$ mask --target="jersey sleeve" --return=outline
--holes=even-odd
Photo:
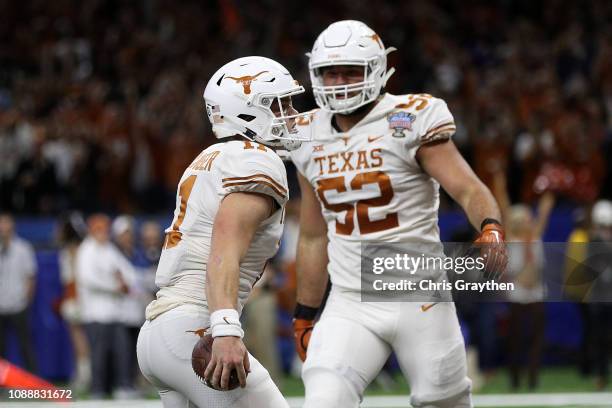
[[[286,172],[283,162],[278,155],[269,148],[255,143],[251,143],[244,146],[238,145],[231,154],[227,156],[221,171],[222,195],[224,196],[236,192],[245,192],[265,194],[271,197],[282,207],[288,200],[288,190]]]
[[[421,145],[440,140],[445,140],[450,139],[455,132],[456,128],[453,117],[449,110],[445,101],[441,99],[432,97],[429,102],[427,107],[419,114],[416,122],[417,138],[417,145]]]

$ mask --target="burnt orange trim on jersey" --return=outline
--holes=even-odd
[[[457,130],[454,123],[450,122],[443,125],[439,126],[438,126],[421,136],[421,142],[425,142],[433,138],[441,133],[449,132],[453,132]]]
[[[174,247],[181,241],[182,237],[182,233],[178,231],[172,230],[173,231],[167,232],[165,236],[163,248],[165,249],[169,249]]]
[[[265,174],[260,173],[252,175],[241,177],[234,177],[226,178],[222,179],[222,182],[232,181],[245,180],[251,180],[257,178],[263,178],[267,180],[273,184],[276,188],[280,190],[286,194],[287,190],[281,185],[278,183],[271,177]]]
[[[445,132],[451,130],[456,130],[456,127],[453,125],[448,125],[448,126],[437,129],[433,132],[429,132],[421,138],[424,139],[425,139],[437,134],[438,134],[441,132]]]
[[[255,181],[248,181],[229,183],[223,184],[224,189],[225,188],[235,186],[243,185],[256,184],[265,185],[269,187],[278,195],[284,199],[286,199],[286,195],[281,192],[273,185],[272,184],[265,181],[253,180]]]
[[[445,127],[450,126],[455,127],[455,123],[453,122],[446,122],[429,130],[422,138],[425,138],[431,134]]]
[[[422,138],[421,137],[421,142],[425,142],[434,140],[435,138],[441,134],[453,132],[457,131],[455,130],[457,129],[453,126],[448,126],[448,127],[441,129],[440,129],[434,133],[428,135]]]

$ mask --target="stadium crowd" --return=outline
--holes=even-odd
[[[610,165],[603,159],[611,153],[612,105],[612,55],[609,2],[599,0],[588,2],[467,2],[451,1],[427,2],[313,1],[308,5],[290,2],[226,0],[173,2],[168,0],[134,2],[86,0],[77,6],[67,1],[1,2],[0,11],[5,21],[0,29],[0,193],[2,208],[20,214],[53,214],[73,207],[84,211],[155,212],[173,207],[175,185],[183,169],[203,147],[215,142],[203,113],[201,95],[206,79],[220,63],[242,55],[263,55],[278,58],[306,85],[309,81],[305,55],[320,30],[332,20],[349,17],[366,21],[397,51],[390,55],[390,64],[398,69],[388,84],[389,92],[427,92],[446,99],[459,127],[454,139],[477,172],[489,185],[500,166],[510,174],[509,185],[513,198],[534,201],[534,180],[543,175],[545,187],[555,178],[558,190],[571,200],[590,203],[601,193],[610,196]],[[302,108],[313,108],[312,98],[304,98]],[[577,180],[568,187],[561,179]]]
[[[87,214],[170,214],[175,204],[176,185],[186,165],[215,139],[206,120],[201,98],[205,82],[219,65],[243,55],[263,55],[280,60],[308,90],[309,78],[306,55],[317,35],[331,21],[346,18],[362,19],[379,32],[386,44],[400,50],[390,55],[390,64],[398,69],[386,87],[391,93],[426,92],[446,99],[458,125],[454,141],[481,178],[492,187],[502,173],[511,201],[535,204],[543,191],[555,192],[558,202],[589,206],[601,197],[612,197],[612,58],[612,4],[604,0],[582,1],[430,1],[392,2],[356,0],[293,2],[230,0],[184,1],[158,0],[120,1],[85,0],[32,1],[0,3],[0,158],[0,211],[16,215],[54,216],[74,209]],[[124,216],[115,219],[99,218],[89,228],[103,230],[105,243],[111,238],[136,270],[147,271],[140,285],[140,309],[155,289],[150,281],[161,236],[159,226],[149,225],[152,251],[130,249],[130,242],[122,243],[124,233],[134,234],[134,220]],[[269,311],[280,307],[290,316],[294,295],[292,243],[297,233],[296,202],[289,202],[286,242],[276,265],[280,273],[260,285],[260,304]],[[69,308],[70,275],[62,277],[65,293],[57,311],[67,320],[76,354],[75,380],[89,385],[96,345],[86,340],[105,328],[96,321],[84,321]],[[59,241],[61,263],[76,257],[88,230],[84,227]],[[102,325],[122,323],[126,344],[134,341],[134,329],[140,322],[113,322]],[[108,272],[118,293],[130,294],[122,279]],[[288,323],[270,330],[292,342]],[[315,107],[311,94],[296,103],[302,110]],[[257,327],[257,313],[245,314]],[[96,392],[109,388],[94,381]],[[275,378],[281,368],[268,367]],[[132,390],[133,384],[126,382],[123,392]],[[278,306],[268,300],[275,293]]]

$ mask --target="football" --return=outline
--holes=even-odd
[[[203,384],[218,391],[226,391],[212,386],[206,379],[204,375],[207,366],[210,360],[212,352],[213,338],[211,335],[204,335],[195,345],[192,352],[192,366],[193,370]],[[235,370],[230,374],[227,390],[232,390],[240,386],[240,385],[237,373]]]

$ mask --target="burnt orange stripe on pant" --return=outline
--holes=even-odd
[[[287,190],[281,185],[268,175],[259,173],[260,174],[249,175],[251,176],[240,177],[236,177],[224,178],[223,177],[222,182],[234,181],[253,180],[251,179],[262,178],[267,180],[271,183],[279,190],[285,193],[281,194],[282,195],[286,195]]]

